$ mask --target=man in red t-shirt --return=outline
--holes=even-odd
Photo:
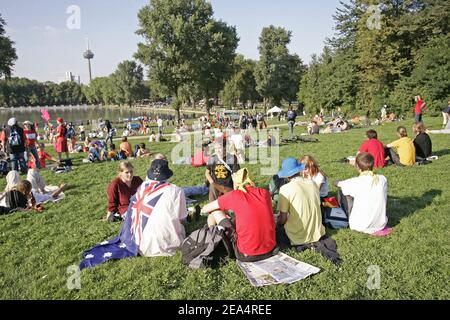
[[[374,158],[374,168],[380,168],[384,167],[386,163],[385,158],[385,149],[383,143],[377,139],[377,132],[371,129],[366,132],[367,140],[361,145],[359,149],[357,154],[361,153],[366,152],[370,153]]]
[[[415,98],[416,104],[414,108],[415,118],[415,122],[422,122],[422,116],[423,110],[427,107],[426,103],[422,100],[420,96],[416,96]]]
[[[268,190],[256,187],[249,177],[247,169],[244,168],[233,174],[234,190],[227,193],[221,196],[216,200],[203,207],[202,213],[212,213],[208,218],[208,225],[213,225],[218,224],[218,228],[227,228],[233,227],[225,212],[231,209],[234,213],[235,219],[235,233],[232,242],[236,258],[241,261],[248,262],[252,262],[262,260],[270,257],[278,252],[275,233],[275,223],[270,194]]]

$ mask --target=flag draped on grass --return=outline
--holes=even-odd
[[[124,222],[118,236],[108,241],[105,241],[84,252],[82,257],[84,258],[80,264],[80,269],[92,267],[113,259],[120,259],[137,256],[139,252],[139,246],[142,240],[143,231],[154,208],[164,192],[164,188],[170,183],[154,181],[145,181],[139,188],[135,195],[131,198]]]

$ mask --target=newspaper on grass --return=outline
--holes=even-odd
[[[285,283],[290,284],[303,279],[313,274],[319,273],[320,269],[306,263],[297,260],[281,252],[270,258],[256,262],[245,262],[237,261],[238,265],[247,277],[252,285],[256,287],[276,284]]]

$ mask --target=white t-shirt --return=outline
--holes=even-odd
[[[373,176],[363,176],[365,175],[339,182],[338,186],[341,188],[344,195],[348,195],[354,198],[353,207],[349,219],[349,223],[350,229],[371,234],[385,228],[388,220],[386,215],[387,193],[387,179],[382,175],[377,175],[379,182],[375,184]]]
[[[158,127],[162,127],[163,125],[163,121],[160,117],[157,121],[157,125]]]
[[[328,190],[328,180],[321,174],[323,173],[318,172],[312,179],[317,185],[320,189],[320,197],[327,197],[329,191]]]
[[[144,229],[139,249],[140,254],[144,256],[171,256],[175,254],[177,249],[180,247],[182,242],[185,238],[185,229],[181,222],[187,217],[185,195],[182,189],[174,185],[170,185],[161,189],[161,198],[156,203]],[[141,185],[137,191],[142,193],[151,181],[147,180]]]

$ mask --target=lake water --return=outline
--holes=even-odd
[[[41,115],[41,109],[47,109],[51,117],[51,121],[56,121],[56,117],[61,117],[67,122],[71,121],[75,123],[86,123],[86,120],[108,119],[113,122],[122,121],[124,119],[135,118],[146,115],[150,117],[153,117],[157,115],[165,119],[170,115],[174,116],[174,113],[170,111],[155,110],[155,111],[140,110],[139,108],[114,108],[99,106],[83,106],[48,107],[32,107],[10,108],[0,108],[0,126],[6,124],[9,118],[14,117],[21,123],[27,120],[34,122],[36,121],[40,124],[44,124]],[[185,118],[191,118],[194,114],[185,114]]]

